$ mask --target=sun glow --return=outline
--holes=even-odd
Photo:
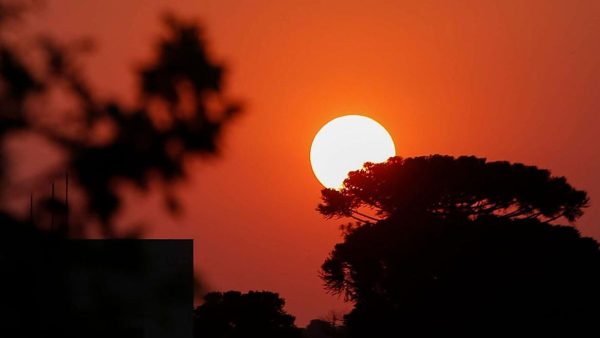
[[[326,187],[337,189],[341,187],[344,180],[349,172],[361,168],[365,162],[382,162],[395,155],[395,148],[394,143],[390,135],[382,125],[370,118],[358,115],[347,115],[335,119],[329,122],[320,129],[313,140],[310,153],[310,159],[313,171],[318,180]]]

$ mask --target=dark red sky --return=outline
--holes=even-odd
[[[600,100],[600,1],[420,1],[411,3],[399,1],[206,1],[110,0],[98,1],[59,0],[49,2],[33,21],[35,27],[66,39],[81,36],[95,37],[99,50],[86,63],[90,80],[107,95],[128,95],[134,86],[131,68],[149,57],[154,37],[161,32],[158,16],[165,9],[203,21],[214,57],[228,64],[228,91],[246,102],[246,112],[227,133],[222,159],[191,165],[195,177],[180,187],[187,213],[175,221],[159,212],[159,201],[132,196],[137,212],[124,214],[121,222],[148,221],[158,225],[149,232],[150,237],[194,237],[197,265],[212,289],[266,289],[278,292],[287,300],[287,309],[298,317],[299,324],[344,306],[340,300],[325,293],[317,274],[320,265],[339,238],[338,221],[325,221],[314,211],[319,199],[320,185],[313,176],[308,157],[311,139],[324,122],[344,114],[363,114],[379,120],[394,137],[398,155],[411,156],[438,153],[456,155],[467,154],[539,165],[567,177],[576,187],[589,191],[593,205],[579,223],[583,233],[600,238],[600,207],[594,202],[600,198]]]

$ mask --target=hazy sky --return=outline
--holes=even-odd
[[[315,211],[321,187],[312,174],[308,156],[312,137],[325,122],[344,114],[364,114],[381,122],[394,137],[398,154],[404,157],[437,153],[454,155],[471,154],[489,158],[523,162],[551,169],[554,174],[567,176],[572,184],[590,193],[593,205],[579,223],[581,231],[600,239],[600,176],[600,147],[597,139],[600,132],[600,1],[394,1],[192,1],[106,0],[100,1],[54,0],[34,18],[34,26],[65,39],[91,35],[98,44],[96,53],[85,62],[91,82],[107,96],[129,95],[134,87],[133,67],[149,57],[154,37],[162,31],[158,15],[167,8],[186,17],[201,19],[215,59],[227,62],[227,91],[245,102],[245,113],[227,133],[221,159],[191,165],[195,177],[181,186],[186,213],[180,219],[172,220],[158,212],[159,200],[131,197],[137,211],[123,215],[123,223],[147,220],[159,225],[150,231],[149,237],[190,237],[195,240],[196,264],[213,289],[274,290],[287,299],[287,308],[302,323],[344,306],[340,299],[326,294],[318,277],[319,266],[340,237],[337,227],[342,221],[325,221]]]

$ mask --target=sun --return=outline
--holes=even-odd
[[[316,177],[325,187],[337,189],[341,188],[344,180],[349,172],[361,168],[366,161],[375,163],[382,162],[395,155],[395,146],[392,138],[386,129],[373,119],[359,115],[347,115],[334,119],[323,126],[316,135],[312,143],[310,154],[311,166]]]

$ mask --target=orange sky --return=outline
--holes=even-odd
[[[132,197],[140,212],[123,214],[122,222],[147,221],[159,224],[149,232],[150,237],[194,237],[197,266],[213,289],[266,289],[278,292],[287,300],[287,309],[298,317],[299,324],[344,306],[340,300],[325,293],[317,274],[320,265],[339,238],[338,221],[324,221],[315,211],[321,187],[312,174],[308,156],[312,137],[324,123],[342,114],[364,114],[381,122],[394,137],[398,155],[409,156],[437,153],[456,155],[467,154],[534,164],[551,169],[557,175],[566,175],[575,186],[589,191],[593,205],[579,223],[581,230],[600,239],[600,207],[594,204],[600,197],[600,147],[597,140],[600,129],[600,1],[413,1],[288,1],[228,0],[210,1],[106,0],[102,1],[50,0],[35,18],[34,26],[66,39],[81,36],[95,37],[99,50],[86,63],[91,82],[107,96],[133,92],[132,66],[148,57],[153,39],[160,32],[159,13],[166,9],[202,20],[214,56],[228,64],[228,91],[246,102],[245,113],[227,133],[222,159],[191,165],[195,178],[182,185],[181,194],[187,211],[181,219],[172,220],[158,212],[159,201]]]

